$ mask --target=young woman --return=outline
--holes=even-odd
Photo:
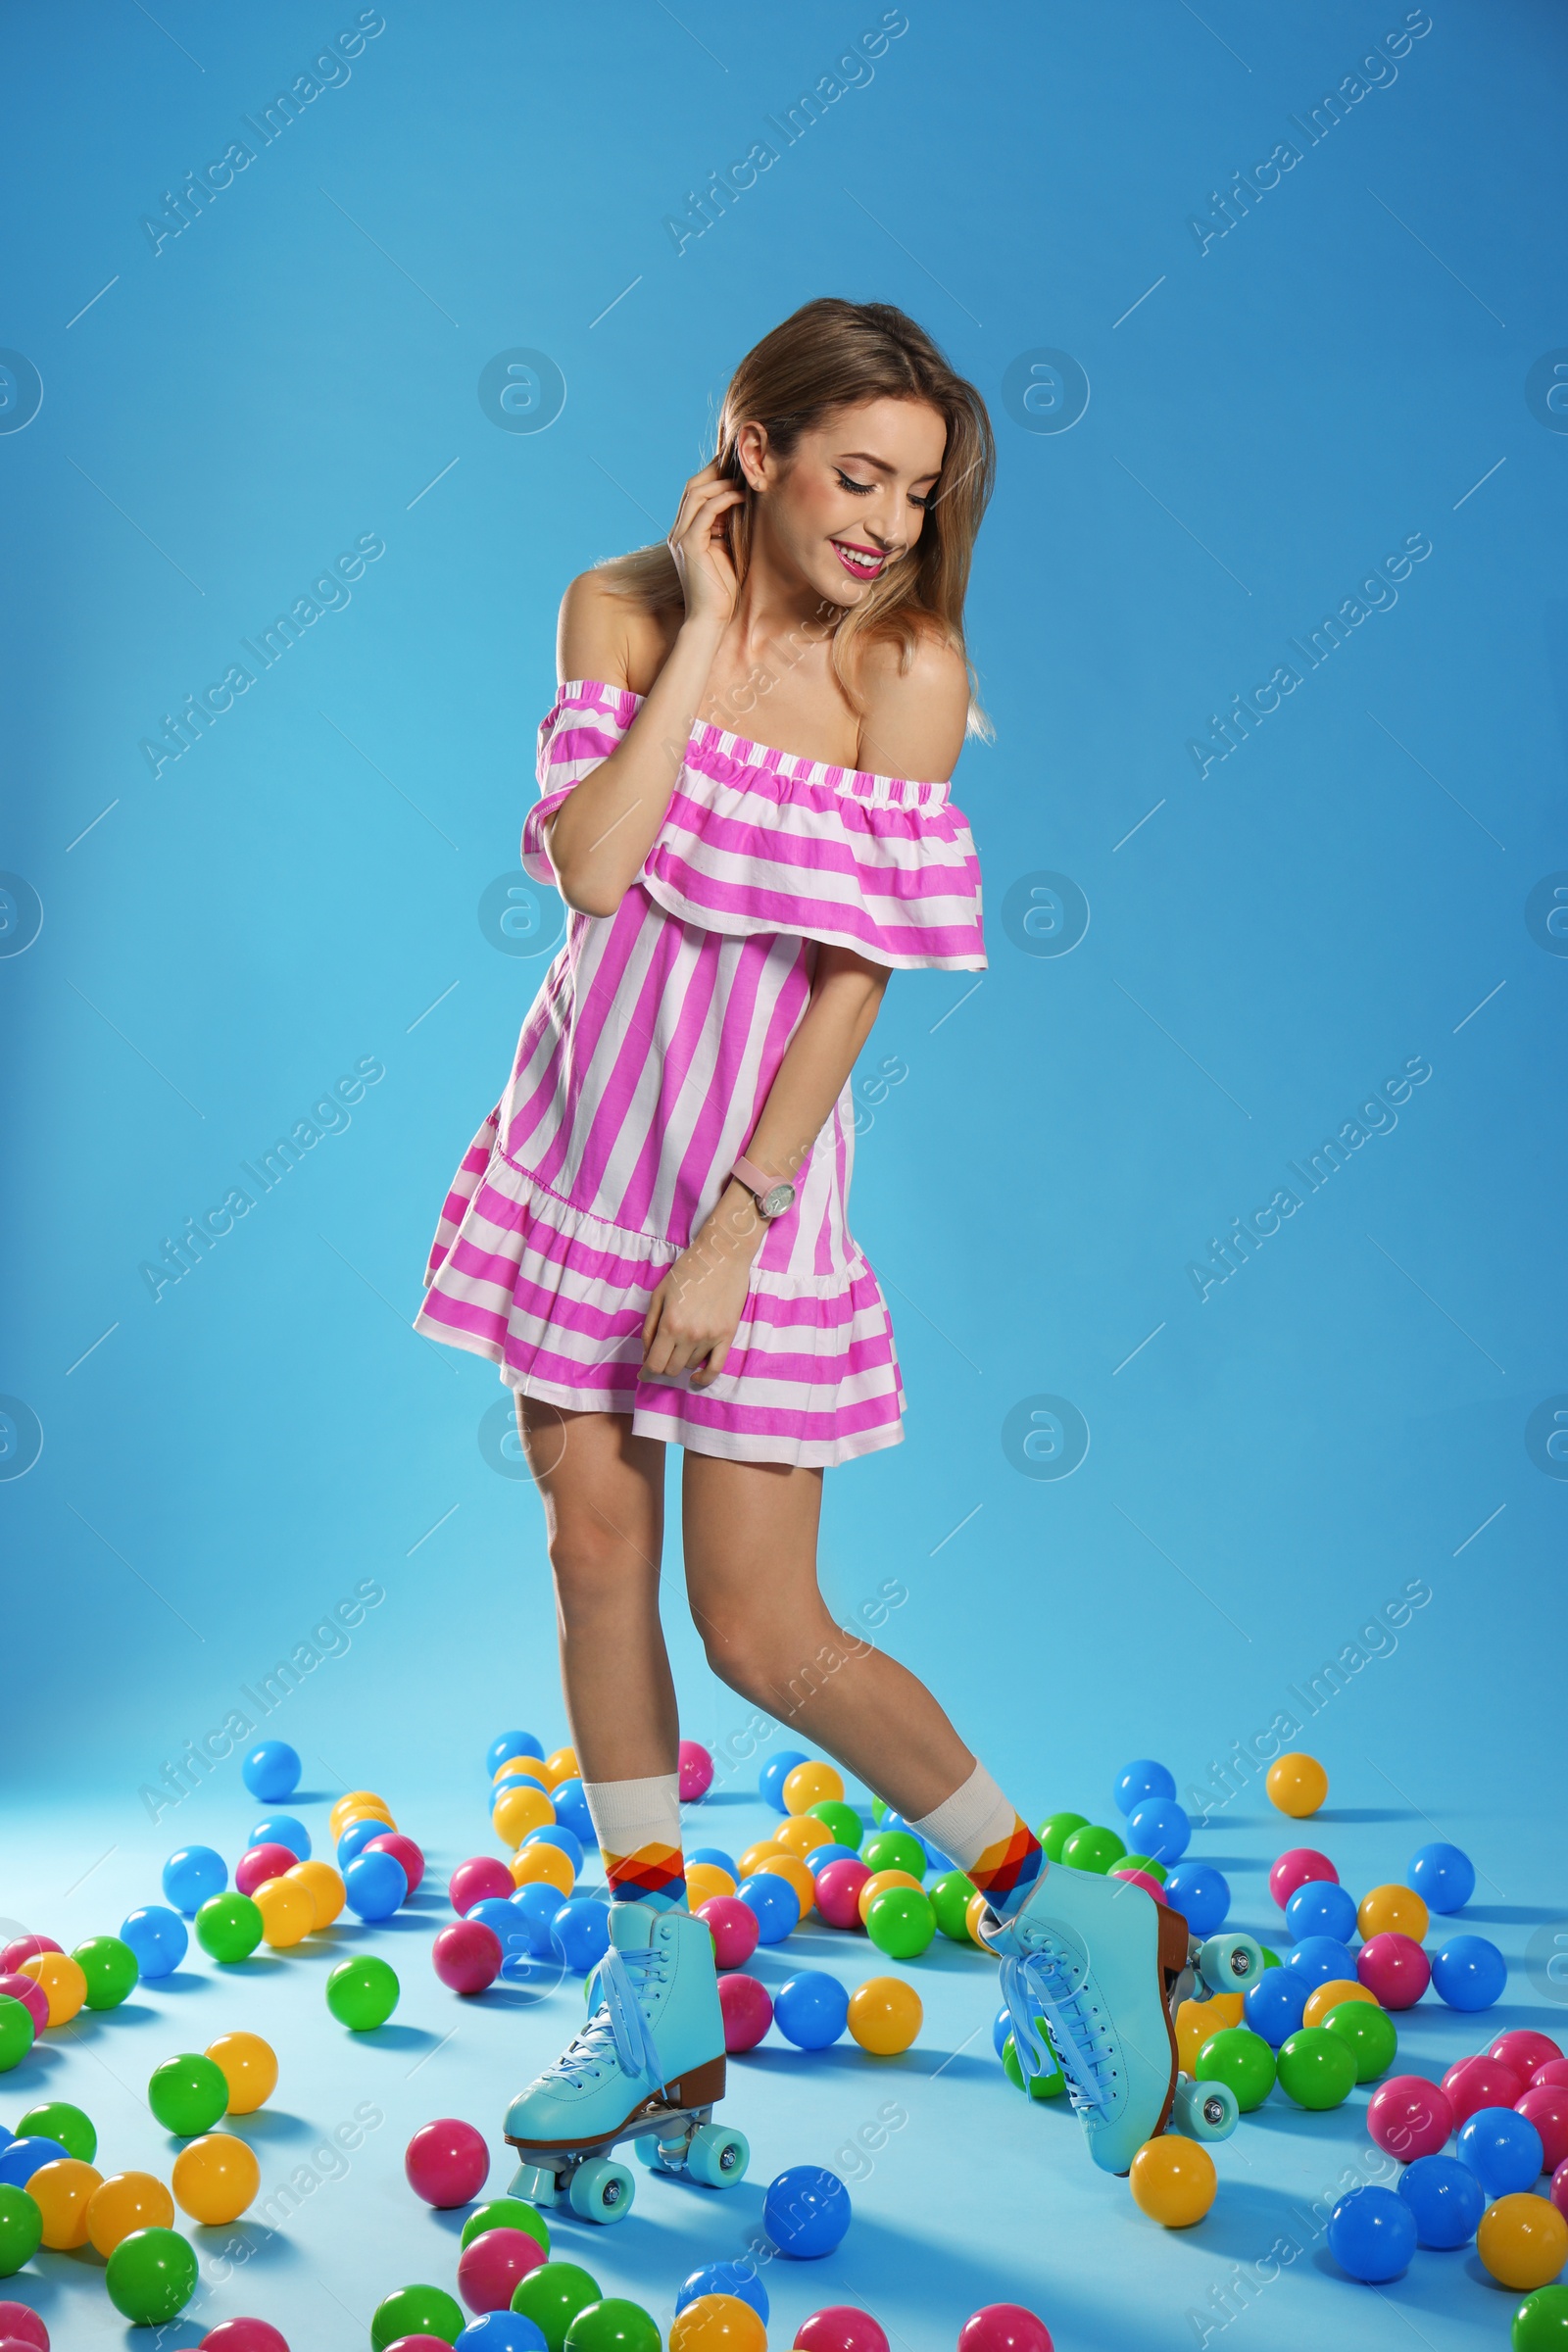
[[[674,1690],[658,1613],[665,1444],[683,1446],[682,1534],[689,1603],[715,1674],[846,1765],[974,1880],[1030,2067],[1044,2011],[1097,2163],[1121,2173],[1169,2112],[1176,2068],[1164,1981],[1188,1956],[1184,1926],[1136,1887],[1055,1865],[929,1693],[902,1665],[836,1626],[816,1586],[816,1542],[824,1469],[901,1440],[902,1386],[887,1304],[846,1220],[855,1130],[850,1081],[893,971],[984,969],[978,860],[947,782],[975,713],[961,625],[971,552],[995,474],[985,404],[913,321],[890,306],[822,299],[806,304],[742,360],[723,400],[714,460],[687,483],[669,539],[574,578],[560,609],[558,696],[539,732],[539,799],[522,829],[523,868],[565,898],[568,932],[526,1017],[507,1091],[465,1156],[433,1242],[417,1329],[498,1362],[546,1511],[567,1718],[612,1898],[604,2007],[508,2115],[526,2193],[553,2194],[552,2160],[663,2125],[676,2144],[723,2088],[723,2040],[709,1930],[685,1911]]]

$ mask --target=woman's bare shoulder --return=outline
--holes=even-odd
[[[906,653],[894,638],[878,638],[864,649],[856,681],[863,704],[858,757],[861,768],[873,773],[923,781],[948,781],[964,742],[970,700],[969,676],[963,653],[935,622],[921,625],[913,648]]]
[[[666,659],[679,619],[664,612],[652,612],[637,598],[612,586],[597,569],[574,576],[563,596],[558,622],[557,664],[559,680],[589,679],[646,694]]]

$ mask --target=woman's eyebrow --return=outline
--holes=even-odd
[[[863,452],[840,453],[843,458],[856,459],[886,474],[892,474],[897,470],[893,466],[869,453]],[[941,469],[937,467],[915,476],[914,479],[937,479]]]

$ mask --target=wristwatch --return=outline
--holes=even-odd
[[[796,1186],[787,1180],[770,1178],[766,1173],[745,1158],[738,1156],[730,1172],[752,1193],[761,1216],[770,1221],[787,1211],[795,1204],[797,1197]]]

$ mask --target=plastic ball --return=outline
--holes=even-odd
[[[1527,2296],[1514,2313],[1510,2333],[1511,2352],[1561,2352],[1568,2343],[1568,2285],[1549,2284]]]
[[[260,2188],[260,2167],[255,2153],[244,2140],[231,2133],[213,2133],[193,2141],[175,2156],[171,2181],[176,2202],[192,2220],[212,2227],[234,2222],[254,2200]]]
[[[557,1821],[569,1829],[583,1846],[596,1843],[596,1835],[582,1783],[574,1775],[554,1783],[550,1794]]]
[[[264,1816],[251,1830],[249,1845],[252,1850],[265,1845],[273,1844],[287,1848],[294,1862],[310,1858],[312,1851],[311,1836],[304,1823],[291,1814],[277,1813]]]
[[[1301,2026],[1305,2003],[1311,1984],[1306,1975],[1280,1967],[1266,1968],[1260,1977],[1245,1991],[1244,2013],[1248,2026],[1276,2050]]]
[[[518,1757],[527,1757],[542,1761],[546,1752],[542,1743],[533,1733],[522,1730],[512,1730],[501,1734],[491,1742],[486,1755],[486,1771],[493,1774],[503,1762]]]
[[[812,1761],[804,1751],[784,1750],[763,1765],[759,1775],[759,1792],[764,1802],[781,1815],[787,1811],[783,1795],[784,1783],[793,1770]]]
[[[278,2062],[274,2051],[265,2039],[253,2033],[238,2031],[219,2037],[206,2048],[205,2056],[222,2072],[227,2088],[226,2113],[232,2117],[258,2112],[275,2088],[278,2078]]]
[[[134,2325],[155,2326],[174,2319],[189,2300],[198,2280],[197,2257],[186,2239],[171,2229],[148,2227],[124,2236],[109,2258],[104,2278],[108,2293],[117,2310]]]
[[[483,2134],[472,2125],[460,2119],[445,2118],[423,2126],[408,2142],[403,2165],[409,2184],[424,2203],[438,2210],[448,2210],[475,2199],[488,2177],[491,2156]]]
[[[567,1968],[582,1978],[602,1959],[609,1947],[609,1905],[586,1896],[573,1896],[557,1908],[552,1917],[552,1936]]]
[[[812,1805],[826,1802],[841,1803],[846,1795],[842,1776],[834,1766],[824,1761],[809,1760],[793,1767],[784,1778],[779,1790],[783,1810],[790,1815],[804,1815]]]
[[[908,1832],[884,1827],[874,1831],[864,1838],[858,1851],[858,1857],[873,1876],[888,1871],[900,1872],[911,1878],[917,1885],[922,1883],[928,1867],[928,1858],[922,1841]]]
[[[754,1910],[758,1918],[760,1942],[770,1944],[782,1941],[799,1923],[801,1910],[799,1898],[790,1881],[773,1873],[759,1872],[742,1880],[737,1889],[737,1898]]]
[[[1431,1912],[1446,1914],[1460,1910],[1474,1892],[1476,1878],[1475,1867],[1463,1850],[1446,1841],[1435,1841],[1418,1848],[1408,1865],[1407,1884],[1426,1903]]]
[[[782,2035],[795,2046],[805,2049],[822,2049],[838,2041],[846,2031],[850,1993],[836,1977],[823,1971],[805,1971],[787,1980],[773,1995],[773,2015]]]
[[[424,1875],[425,1863],[422,1849],[412,1839],[400,1832],[382,1831],[373,1837],[363,1850],[367,1853],[385,1853],[398,1862],[404,1871],[410,1896],[416,1891]]]
[[[329,1836],[335,1847],[351,1828],[362,1821],[378,1822],[382,1828],[395,1828],[396,1824],[389,1808],[382,1799],[364,1792],[355,1792],[335,1802],[329,1817]]]
[[[1350,2278],[1379,2285],[1405,2274],[1417,2246],[1417,2223],[1410,2205],[1392,2189],[1369,2183],[1351,2191],[1334,2206],[1326,2231],[1331,2253]]]
[[[1348,2043],[1325,2028],[1302,2028],[1288,2037],[1277,2053],[1277,2074],[1280,2086],[1297,2104],[1311,2111],[1323,2111],[1342,2105],[1356,2082],[1356,2058]]]
[[[607,2297],[583,2307],[572,2319],[565,2336],[565,2352],[662,2352],[662,2339],[657,2323],[645,2308],[624,2297]]]
[[[1154,1900],[1163,1903],[1165,1899],[1165,1888],[1163,1883],[1154,1879],[1140,1868],[1129,1868],[1119,1863],[1108,1873],[1109,1877],[1125,1884],[1136,1886]]]
[[[852,2210],[848,2189],[838,2177],[824,2168],[803,2164],[786,2170],[770,2181],[763,2202],[763,2230],[770,2243],[782,2254],[793,2259],[816,2259],[831,2253],[843,2240],[851,2224]]]
[[[561,1900],[559,1888],[537,1882],[519,1887],[510,1901],[521,1925],[528,1953],[536,1960],[549,1960],[555,1953],[552,1922]],[[511,1938],[504,1935],[502,1939],[511,1959]],[[507,1973],[508,1962],[504,1960],[503,1973]]]
[[[925,1892],[919,1887],[895,1886],[884,1888],[867,1907],[864,1924],[871,1942],[889,1959],[904,1961],[919,1956],[930,1946],[936,1933],[935,1909]]]
[[[862,1925],[858,1905],[859,1893],[872,1875],[858,1856],[829,1864],[818,1873],[815,1882],[816,1910],[826,1924],[837,1929],[858,1929]]]
[[[1309,1883],[1318,1882],[1338,1883],[1338,1872],[1331,1859],[1314,1848],[1288,1848],[1277,1857],[1269,1872],[1269,1890],[1274,1901],[1283,1911],[1298,1887]]]
[[[1191,1822],[1185,1810],[1173,1799],[1147,1799],[1128,1816],[1128,1834],[1133,1848],[1168,1865],[1178,1860],[1186,1850],[1191,1838]]]
[[[1543,2147],[1543,2170],[1554,2175],[1568,2158],[1568,2088],[1546,2084],[1537,2084],[1526,2090],[1517,2102],[1515,2112],[1530,2123],[1539,2132]]]
[[[704,1846],[693,1849],[685,1858],[692,1864],[703,1863],[718,1868],[735,1881],[742,1875],[733,1856],[715,1846]]]
[[[1568,2223],[1551,2201],[1526,2192],[1499,2194],[1482,2216],[1477,2232],[1477,2251],[1485,2269],[1504,2286],[1519,2291],[1538,2289],[1553,2281],[1568,2261]]]
[[[694,2298],[679,2310],[669,2328],[668,2352],[766,2352],[766,2333],[762,2323],[752,2304],[741,2296],[724,2293],[711,2293]]]
[[[1357,1932],[1357,1904],[1348,1889],[1335,1881],[1306,1881],[1297,1887],[1285,1905],[1286,1928],[1293,1938],[1329,1937],[1345,1946]]]
[[[781,1856],[789,1851],[775,1837],[770,1836],[753,1842],[742,1851],[737,1867],[738,1881],[754,1876],[764,1860]]]
[[[721,2260],[707,2264],[688,2275],[676,2291],[673,2308],[678,2316],[690,2304],[705,2296],[716,2295],[739,2300],[748,2304],[765,2327],[769,2317],[769,2298],[754,2262]]]
[[[214,1895],[221,1893],[228,1886],[228,1870],[223,1858],[210,1847],[198,1845],[178,1849],[163,1864],[162,1886],[167,1900],[187,1918],[194,1917],[204,1903]]]
[[[1162,1885],[1144,1886],[1183,1915],[1192,1934],[1202,1938],[1219,1931],[1229,1914],[1232,1898],[1229,1884],[1218,1870],[1207,1864],[1184,1862],[1169,1871]]]
[[[1527,2116],[1508,2106],[1477,2109],[1459,2129],[1456,2143],[1456,2157],[1473,2171],[1490,2197],[1499,2197],[1533,2188],[1544,2168],[1544,2148],[1541,2133]]]
[[[1346,1945],[1329,1936],[1309,1936],[1295,1945],[1285,1958],[1286,1969],[1304,1978],[1313,1988],[1330,1982],[1344,1982],[1354,1976],[1355,1958]]]
[[[391,1917],[406,1901],[410,1886],[402,1865],[390,1853],[365,1851],[349,1863],[343,1874],[347,1905],[366,1923],[375,1923]]]
[[[326,1980],[325,1998],[333,2018],[352,2031],[363,2032],[378,2028],[389,2019],[397,2005],[401,1990],[397,1976],[388,1963],[375,1955],[361,1955],[337,1963]]]
[[[1184,2000],[1178,2006],[1174,2022],[1180,2069],[1194,2074],[1198,2056],[1204,2045],[1219,2033],[1246,2023],[1244,1995],[1237,1993],[1212,1996],[1204,2001]]]
[[[258,1886],[251,1897],[262,1917],[264,1941],[272,1949],[291,1949],[315,1930],[316,1922],[316,1904],[310,1890],[288,1875],[270,1879]]]
[[[531,1830],[553,1823],[557,1817],[555,1805],[549,1795],[528,1783],[507,1783],[492,1808],[492,1825],[498,1838],[514,1850]]]
[[[892,1887],[904,1887],[923,1892],[920,1881],[908,1872],[888,1869],[873,1872],[860,1884],[857,1899],[857,1904],[860,1925],[864,1926],[871,1903],[884,1891]]]
[[[1323,2024],[1330,2009],[1346,2001],[1358,2001],[1363,2005],[1373,2007],[1378,2005],[1369,1991],[1354,1976],[1342,1979],[1331,1978],[1316,1985],[1308,1996],[1301,2022],[1308,2027]]]
[[[157,1905],[140,1907],[129,1914],[122,1925],[121,1938],[133,1953],[142,1981],[157,1981],[172,1974],[186,1954],[189,1939],[187,1931],[177,1911]]]
[[[266,1925],[263,1913],[253,1899],[233,1890],[210,1896],[197,1911],[194,1924],[197,1940],[210,1958],[221,1965],[235,1965],[252,1955],[263,1939]]]
[[[1449,2068],[1441,2082],[1452,2110],[1456,2129],[1474,2113],[1486,2107],[1514,2107],[1527,2085],[1517,2070],[1482,2054],[1461,2060]]]
[[[858,2046],[872,2055],[897,2055],[911,2047],[923,2023],[923,2006],[913,1986],[894,1977],[877,1977],[865,1981],[851,1994],[847,2016],[848,2032]]]
[[[1149,1799],[1175,1799],[1177,1792],[1174,1777],[1164,1765],[1151,1759],[1138,1759],[1123,1768],[1113,1784],[1113,1799],[1118,1811],[1126,1817],[1141,1803]]]
[[[716,1966],[722,1971],[733,1971],[744,1967],[757,1948],[760,1932],[757,1912],[734,1895],[712,1897],[699,1907],[698,1914],[709,1926],[713,1941]]]
[[[29,2306],[13,2301],[0,2301],[0,2340],[21,2348],[21,2352],[50,2352],[49,2332],[41,2316]]]
[[[547,2260],[547,2248],[530,2232],[512,2228],[494,2228],[478,2233],[466,2244],[460,2255],[457,2274],[460,2294],[471,2310],[479,2313],[510,2310],[516,2284]]]
[[[1014,2033],[1009,2031],[1003,2041],[1000,2052],[1004,2073],[1014,2087],[1036,2099],[1048,2099],[1065,2095],[1066,2082],[1040,2020],[1040,2029],[1035,2044],[1035,2056],[1040,2062],[1036,2071],[1026,2077],[1017,2049]]]
[[[1337,2037],[1349,2050],[1358,2083],[1367,2083],[1384,2075],[1397,2053],[1397,2035],[1392,2019],[1378,2004],[1362,1997],[1339,2001],[1319,2020],[1309,2021]]]
[[[1091,1826],[1087,1817],[1075,1812],[1057,1811],[1041,1822],[1037,1832],[1043,1849],[1048,1859],[1054,1862],[1062,1859],[1062,1849],[1068,1837],[1080,1828]]]
[[[579,2265],[554,2257],[531,2272],[514,2290],[512,2309],[534,2321],[544,2334],[549,2352],[564,2352],[566,2334],[578,2312],[601,2298],[601,2288],[591,2275]]]
[[[75,1946],[72,1955],[82,1972],[86,1984],[85,2004],[89,2010],[102,2011],[117,2007],[126,1998],[138,1981],[140,1971],[133,1948],[119,1936],[101,1934]]]
[[[514,1883],[508,1865],[490,1856],[476,1856],[460,1863],[452,1872],[448,1888],[448,1896],[454,1910],[466,1916],[474,1903],[486,1896],[509,1897],[514,1890]]]
[[[1362,1937],[1369,1938],[1384,1933],[1401,1934],[1418,1942],[1426,1936],[1429,1920],[1428,1909],[1422,1898],[1410,1888],[1396,1884],[1388,1884],[1371,1888],[1361,1898],[1357,1908],[1356,1923]]]
[[[277,2329],[265,2321],[252,2317],[238,2317],[220,2323],[202,2337],[198,2352],[291,2352],[287,2341]]]
[[[287,1881],[305,1887],[313,1905],[314,1930],[318,1931],[332,1924],[340,1914],[345,1902],[345,1890],[340,1874],[329,1864],[317,1859],[297,1863],[284,1875]]]
[[[284,1845],[264,1844],[251,1847],[240,1858],[234,1870],[234,1885],[241,1894],[254,1895],[258,1886],[291,1869],[299,1857]]]
[[[968,1944],[967,1908],[977,1891],[971,1880],[961,1871],[954,1870],[937,1877],[926,1886],[925,1892],[931,1904],[937,1931],[950,1940]],[[818,1883],[818,1908],[820,1908],[820,1877]]]
[[[1385,2009],[1403,2010],[1413,2006],[1426,1991],[1431,1976],[1430,1962],[1422,1946],[1411,1938],[1397,1933],[1378,1934],[1362,1945],[1355,1957],[1355,1974]]]
[[[755,1978],[743,1972],[719,1975],[717,1985],[723,2022],[726,2053],[739,2054],[756,2047],[765,2035],[773,2020],[773,2002],[765,1987]]]
[[[153,2175],[135,2170],[107,2177],[94,2191],[86,2211],[87,2239],[98,2254],[106,2259],[126,2236],[145,2228],[171,2229],[174,2220],[174,2203],[167,2186]]]
[[[1487,2056],[1512,2069],[1520,2077],[1522,2084],[1528,2084],[1541,2065],[1561,2060],[1563,2055],[1558,2045],[1549,2035],[1532,2029],[1511,2029],[1494,2038],[1488,2048]]]
[[[48,2002],[49,2026],[55,2028],[71,2022],[85,2004],[87,1985],[85,1975],[77,1963],[67,1954],[52,1951],[35,1954],[22,1961],[19,1973],[35,1981]]]
[[[449,1924],[435,1936],[431,1949],[432,1967],[442,1984],[461,1994],[470,1995],[487,1989],[500,1974],[505,1953],[501,1939],[493,1928],[471,1917]],[[519,1922],[518,1946],[524,1941]]]
[[[805,1920],[815,1906],[815,1883],[812,1874],[801,1858],[787,1850],[762,1857],[758,1866],[756,1876],[769,1875],[783,1879],[794,1890],[799,1906],[799,1918]]]
[[[528,1833],[518,1855],[543,1845],[556,1847],[569,1862],[573,1875],[580,1875],[584,1861],[584,1844],[572,1830],[558,1820]]]
[[[1128,1852],[1113,1868],[1112,1875],[1135,1872],[1142,1878],[1153,1882],[1156,1886],[1162,1886],[1168,1876],[1166,1865],[1151,1856]]]
[[[694,1912],[700,1911],[703,1905],[715,1899],[726,1899],[734,1895],[736,1883],[728,1874],[711,1865],[688,1863],[685,1874],[687,1907]]]
[[[156,2068],[148,2083],[147,2102],[156,2120],[169,2132],[184,2139],[207,2133],[227,2109],[229,2092],[227,2080],[221,2068],[205,2053],[183,2053],[165,2061]]]
[[[1367,2128],[1376,2144],[1402,2162],[1442,2152],[1453,2131],[1453,2113],[1442,2088],[1425,2078],[1407,2075],[1391,2078],[1372,2094],[1367,2110]]]
[[[486,2200],[464,2222],[459,2247],[466,2247],[477,2236],[490,2230],[518,2230],[533,2236],[548,2255],[551,2243],[550,2231],[542,2216],[535,2207],[525,2201],[508,2196]]]
[[[1189,2228],[1206,2216],[1217,2192],[1217,2174],[1207,2148],[1178,2132],[1169,2132],[1144,2143],[1133,2157],[1129,2178],[1132,2195],[1141,2210],[1164,2228]]]
[[[854,1851],[858,1850],[864,1835],[864,1826],[858,1811],[845,1800],[820,1800],[807,1808],[807,1816],[821,1821],[834,1840]]]
[[[0,2183],[25,2189],[35,2172],[50,2163],[67,2160],[68,2152],[62,2144],[34,2133],[12,2139],[0,2152]]]
[[[1116,1832],[1101,1825],[1088,1824],[1071,1832],[1062,1844],[1061,1863],[1070,1868],[1104,1876],[1113,1864],[1121,1860],[1127,1851],[1124,1841]],[[1146,1804],[1162,1805],[1169,1800],[1145,1800]]]
[[[26,2111],[16,2125],[16,2137],[44,2137],[64,2149],[68,2156],[85,2164],[91,2164],[97,2152],[97,2132],[90,2119],[79,2107],[66,2101],[48,2101]]]
[[[1488,1939],[1470,1934],[1451,1937],[1430,1959],[1431,1984],[1440,1996],[1449,2007],[1472,2013],[1494,2005],[1506,1985],[1507,1964],[1500,1950]]]
[[[1230,2085],[1242,2114],[1253,2111],[1267,2098],[1274,2085],[1277,2071],[1275,2053],[1266,2040],[1244,2026],[1224,2028],[1211,2035],[1199,2050],[1193,2072],[1198,2081],[1216,2081]]]
[[[958,2334],[958,2352],[1053,2352],[1053,2338],[1038,2316],[1024,2307],[1010,2304],[995,2304],[978,2309],[964,2324]]]
[[[1466,2165],[1445,2154],[1423,2156],[1405,2168],[1396,2187],[1410,2208],[1416,2226],[1417,2243],[1426,2249],[1452,2250],[1472,2240],[1486,2204],[1486,2193],[1475,2174]]]
[[[552,1789],[564,1781],[580,1777],[579,1764],[574,1748],[568,1744],[550,1752],[543,1760],[543,1768],[547,1787]]]
[[[90,2163],[66,2156],[52,2160],[34,2171],[26,2185],[27,2193],[38,2207],[42,2220],[41,2245],[54,2251],[71,2251],[87,2244],[87,2207],[90,2199],[103,2178]]]
[[[276,1803],[289,1797],[299,1786],[302,1770],[301,1759],[293,1747],[279,1740],[262,1742],[245,1756],[241,1765],[241,1776],[250,1793],[265,1803]]]
[[[13,2056],[7,2054],[5,2030],[0,2029],[0,2071],[7,2071],[31,2045],[32,2038],[47,2027],[49,2020],[48,1996],[34,1979],[13,1973],[0,1976],[0,1996],[23,2007],[32,2022],[32,2034],[20,2041]],[[13,2025],[13,2035],[21,2031]]]
[[[29,2261],[41,2243],[42,2218],[36,2205],[22,2186],[0,2180],[0,2278],[13,2276]]]
[[[449,2346],[454,2343],[464,2325],[464,2314],[455,2300],[441,2288],[417,2282],[395,2290],[383,2298],[371,2316],[370,2334],[373,2352],[383,2352],[408,2335],[432,2336]]]

